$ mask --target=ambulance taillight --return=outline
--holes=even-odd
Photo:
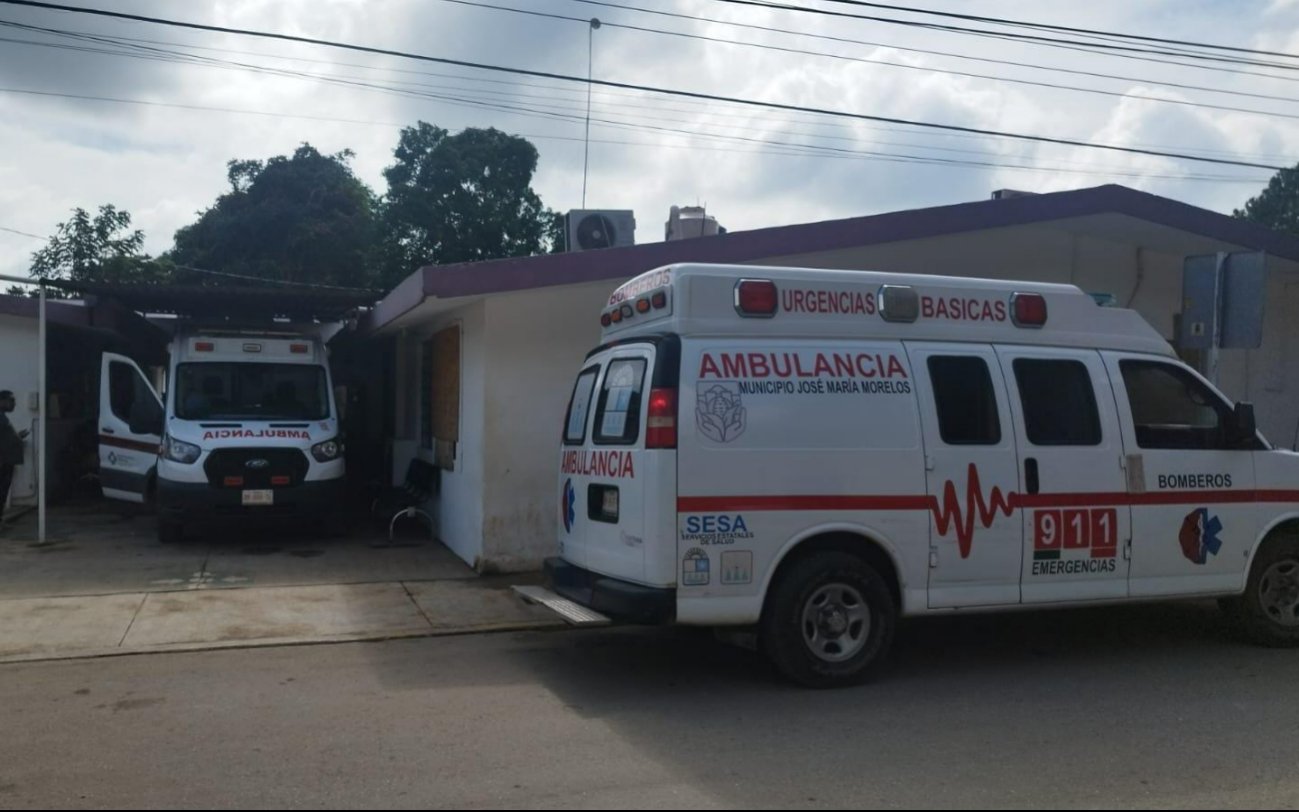
[[[1047,319],[1047,304],[1045,299],[1041,294],[1015,293],[1011,298],[1012,321],[1018,327],[1032,327],[1039,328],[1045,326]]]
[[[677,445],[677,390],[668,388],[655,388],[650,391],[647,414],[646,449],[675,449]]]
[[[777,289],[775,283],[769,280],[742,279],[737,282],[735,289],[735,308],[738,314],[745,317],[771,318],[776,314],[778,305]]]

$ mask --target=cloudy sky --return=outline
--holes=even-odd
[[[64,0],[69,3],[217,25],[306,36],[469,61],[579,76],[587,72],[588,17],[605,23],[594,35],[594,75],[603,79],[904,119],[1234,159],[1271,166],[1299,163],[1299,71],[1235,63],[1208,63],[1178,54],[1107,55],[983,36],[709,0],[472,0]],[[284,154],[306,140],[323,151],[354,150],[356,172],[378,192],[400,127],[422,119],[449,129],[488,125],[531,138],[542,155],[534,186],[548,206],[561,211],[582,206],[585,89],[580,85],[297,44],[0,5],[0,230],[0,273],[25,274],[30,254],[42,242],[14,231],[47,236],[72,208],[111,203],[130,211],[156,254],[224,190],[226,161]],[[1271,171],[960,134],[614,90],[594,92],[587,206],[635,209],[638,242],[660,241],[669,205],[703,203],[728,229],[739,230],[981,199],[997,188],[1047,191],[1117,182],[1228,213],[1262,188]],[[1086,4],[1019,0],[913,0],[913,6],[1299,54],[1299,0],[1091,0]],[[1024,33],[1011,29],[815,0],[785,0],[801,6]],[[511,13],[501,8],[525,9],[569,19]],[[1043,87],[1023,82],[1071,86],[1099,92]]]

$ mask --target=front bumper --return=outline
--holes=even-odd
[[[569,563],[559,557],[545,559],[544,570],[547,583],[555,593],[617,621],[635,624],[660,625],[673,623],[676,615],[676,589],[649,587],[598,574]]]
[[[267,506],[243,506],[241,488],[217,488],[205,483],[183,483],[159,478],[157,485],[157,504],[160,518],[171,520],[190,520],[196,518],[300,518],[327,519],[338,514],[344,502],[344,478],[302,482],[297,485],[273,488],[274,504]]]

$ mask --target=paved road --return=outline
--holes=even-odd
[[[0,807],[172,806],[619,807],[1274,807],[1299,805],[1299,652],[1256,649],[1227,640],[1212,606],[1182,605],[917,622],[904,625],[894,667],[881,683],[849,691],[810,692],[784,686],[749,652],[717,646],[706,636],[669,630],[615,630],[471,636],[358,644],[130,657],[0,666]]]

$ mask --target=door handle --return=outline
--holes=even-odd
[[[101,428],[101,433],[111,435],[115,434],[115,431],[113,429],[106,427]]]
[[[1039,470],[1038,461],[1034,458],[1026,458],[1025,463],[1025,486],[1028,494],[1033,495],[1039,493],[1040,487]]]

